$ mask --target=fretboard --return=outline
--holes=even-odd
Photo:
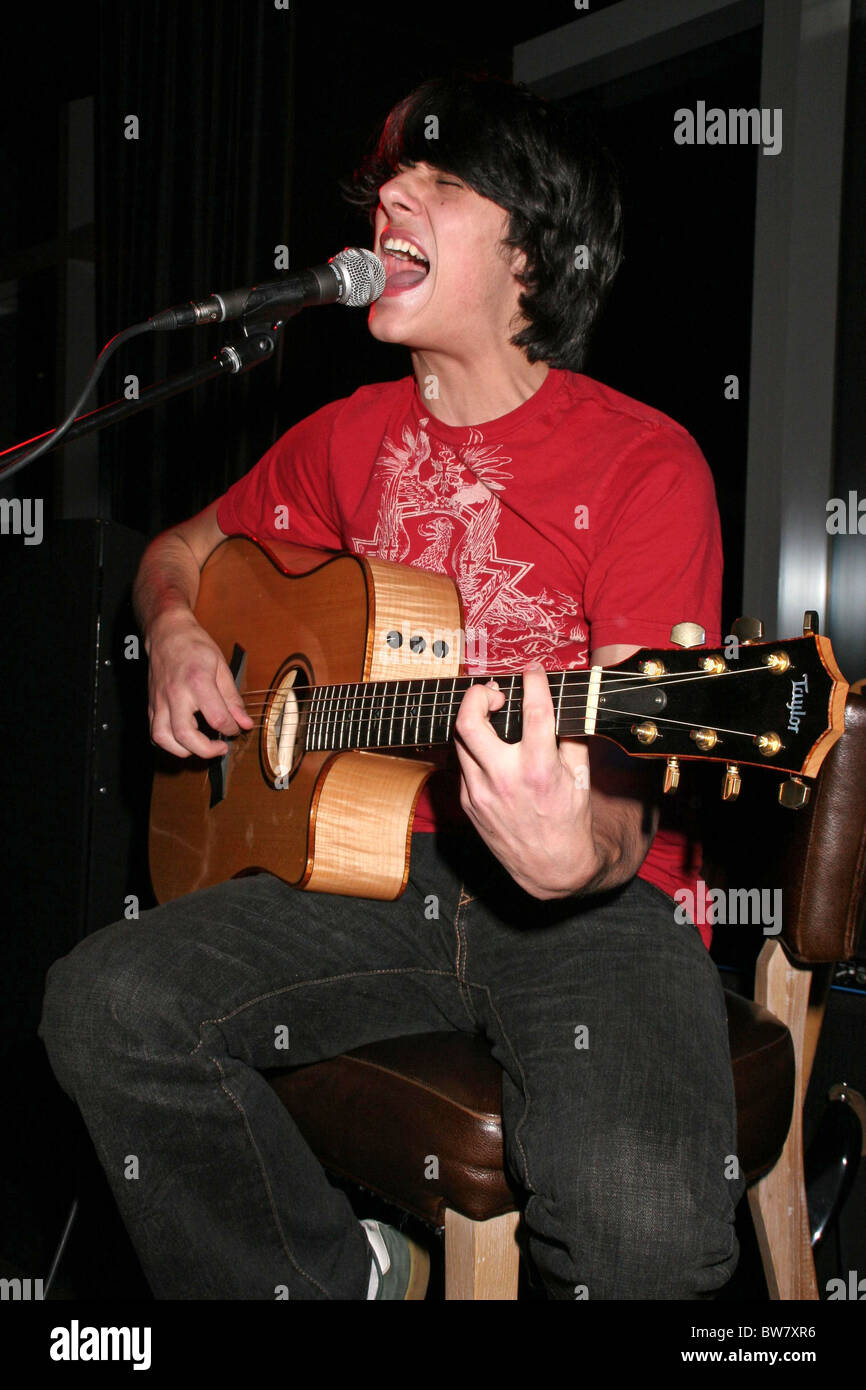
[[[447,679],[427,679],[411,681],[386,681],[314,687],[310,692],[305,744],[308,751],[335,749],[366,749],[440,745],[450,742],[462,698],[469,686],[490,680],[488,675]],[[595,731],[595,709],[602,673],[598,667],[595,672],[562,672],[548,673],[558,736],[581,736]],[[499,736],[509,743],[519,741],[522,733],[522,677],[517,674],[496,677],[506,704],[490,718]]]

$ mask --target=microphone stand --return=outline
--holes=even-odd
[[[117,400],[107,405],[77,417],[55,445],[48,445],[40,457],[67,443],[95,432],[214,378],[227,375],[240,375],[270,358],[276,349],[278,336],[285,320],[300,311],[300,307],[287,310],[280,306],[280,318],[259,319],[244,323],[242,336],[223,346],[217,355],[206,362],[176,374],[143,390],[138,398]],[[12,466],[18,458],[33,449],[54,432],[46,432],[0,452],[0,484],[7,468]]]

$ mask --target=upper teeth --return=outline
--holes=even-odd
[[[414,258],[427,264],[427,260],[419,250],[411,243],[403,239],[389,237],[384,240],[382,244],[385,251],[397,251],[406,253]]]

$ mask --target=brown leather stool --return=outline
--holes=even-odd
[[[866,874],[866,698],[850,694],[846,707],[846,734],[830,751],[806,809],[795,814],[778,810],[768,819],[770,844],[763,857],[783,895],[782,935],[766,943],[759,957],[754,1002],[725,991],[738,1118],[738,1159],[749,1184],[748,1194],[771,1297],[782,1299],[818,1298],[803,1175],[802,1111],[815,1046],[806,1042],[811,966],[850,958],[855,952],[862,915]],[[484,1040],[451,1032],[407,1037],[374,1044],[324,1062],[267,1076],[322,1164],[446,1232],[446,1299],[516,1299],[519,1255],[515,1237],[522,1195],[510,1188],[503,1169],[500,1069]]]

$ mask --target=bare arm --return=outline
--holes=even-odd
[[[146,638],[155,619],[168,611],[180,609],[191,612],[197,599],[200,571],[209,556],[225,537],[217,522],[216,515],[221,498],[216,499],[198,515],[160,534],[148,546],[142,558],[136,578],[133,595],[135,611],[141,629]]]
[[[222,653],[194,617],[201,567],[225,537],[216,520],[219,498],[198,515],[160,534],[148,547],[141,560],[133,591],[133,601],[149,660],[149,691],[148,712],[152,742],[179,757],[187,757],[192,753],[205,757],[221,756],[228,748],[224,742],[211,740],[199,730],[194,713],[199,710],[212,728],[230,736],[252,726]]]

